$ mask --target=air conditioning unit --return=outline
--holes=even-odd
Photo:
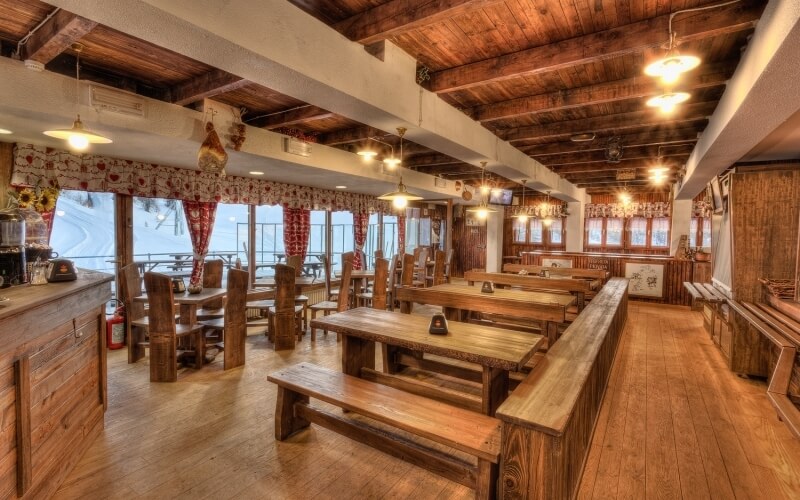
[[[99,111],[111,112],[128,116],[145,117],[145,99],[138,95],[112,88],[94,85],[90,85],[90,105]]]

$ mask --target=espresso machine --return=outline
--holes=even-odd
[[[0,282],[0,287],[6,287],[26,283],[25,228],[25,220],[16,209],[0,210]]]

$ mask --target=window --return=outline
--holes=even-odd
[[[563,223],[563,219],[559,218],[555,218],[551,223],[549,229],[549,240],[552,245],[562,245]]]
[[[398,252],[397,243],[397,216],[384,214],[383,220],[384,242],[384,257],[388,258],[394,255]]]
[[[523,244],[527,242],[527,221],[522,221],[518,218],[514,218],[512,221],[513,241],[516,243],[523,243]]]
[[[711,245],[711,222],[710,218],[695,217],[691,219],[689,235],[689,247],[694,248],[700,247],[709,248]]]
[[[586,247],[621,247],[623,241],[624,219],[620,218],[590,218],[586,220]]]
[[[543,243],[543,238],[542,223],[540,219],[530,219],[529,225],[530,229],[530,234],[529,243]]]
[[[78,267],[111,273],[116,272],[113,261],[115,257],[115,215],[114,194],[108,193],[62,190],[58,198],[50,241],[53,250],[63,257],[73,260]]]
[[[647,219],[642,217],[634,217],[630,219],[629,227],[630,235],[630,247],[646,247],[647,243]]]
[[[650,246],[653,248],[668,248],[670,245],[670,219],[665,217],[661,217],[657,218],[653,218],[651,224],[651,229]]]

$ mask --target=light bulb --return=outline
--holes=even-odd
[[[683,67],[677,59],[670,59],[664,63],[661,76],[661,80],[663,84],[669,85],[674,84],[679,78],[684,69]]]
[[[545,227],[549,227],[552,223],[553,221],[549,216],[542,220],[542,222]]]
[[[487,218],[488,216],[488,210],[484,208],[481,208],[476,211],[477,218],[482,220]]]
[[[366,150],[364,151],[358,151],[357,154],[365,158],[365,160],[370,160],[377,156],[378,152],[370,150]]]
[[[665,114],[669,114],[673,112],[675,110],[676,106],[674,102],[668,102],[666,101],[660,105],[660,111]]]
[[[480,192],[482,195],[486,195],[489,194],[491,190],[490,186],[486,185],[481,185],[480,188]]]
[[[525,223],[527,222],[529,218],[527,214],[520,214],[518,217],[519,221]]]
[[[396,168],[401,162],[401,160],[396,158],[387,158],[383,160],[384,166],[385,164],[387,168],[392,169]]]
[[[68,142],[72,149],[81,151],[87,149],[89,145],[89,139],[85,135],[81,134],[70,134],[68,138]]]
[[[408,201],[406,198],[402,197],[397,197],[393,199],[392,203],[395,208],[400,209],[407,207]]]

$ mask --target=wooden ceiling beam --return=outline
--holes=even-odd
[[[386,133],[373,127],[364,126],[355,128],[340,130],[323,134],[318,137],[318,143],[330,146],[353,143],[365,140],[373,136],[382,136]]]
[[[658,110],[653,108],[633,112],[613,114],[583,119],[563,121],[496,131],[497,135],[502,139],[512,142],[529,139],[551,139],[568,138],[572,135],[582,133],[600,133],[612,130],[616,133],[653,126],[684,125],[688,123],[707,119],[713,112],[718,102],[702,102],[683,105],[673,113],[669,115],[665,115]]]
[[[56,57],[71,47],[73,43],[77,42],[96,27],[98,23],[64,10],[59,10],[56,14],[36,30],[23,46],[22,59],[31,59],[46,65]]]
[[[647,185],[653,185],[652,181],[646,178],[639,178],[639,179],[624,181],[609,180],[605,181],[594,181],[590,183],[577,183],[576,187],[584,189],[588,188],[606,186],[613,186],[622,188]],[[673,178],[665,178],[661,185],[671,184],[676,181],[676,178],[672,177]]]
[[[556,173],[562,176],[567,176],[575,174],[583,174],[599,172],[615,172],[622,169],[648,169],[655,166],[657,162],[655,157],[646,158],[627,160],[623,160],[618,163],[593,163],[573,165],[563,165],[556,167],[548,167]],[[663,158],[662,166],[677,167],[683,165],[684,161],[675,157]]]
[[[521,76],[530,76],[559,70],[578,65],[588,64],[661,46],[668,41],[669,14],[550,44],[503,55],[498,57],[439,71],[432,74],[430,82],[430,90],[436,93],[446,93],[510,79]],[[763,2],[745,1],[706,11],[689,13],[676,17],[673,21],[673,31],[678,34],[677,43],[684,42],[752,29],[763,11]]]
[[[694,142],[698,141],[698,131],[694,128],[647,132],[618,136],[623,147],[623,159],[624,157],[624,148],[631,146],[656,146],[660,145],[664,146],[676,143]],[[563,153],[598,150],[604,152],[608,137],[596,139],[590,143],[576,143],[568,141],[545,143],[526,146],[517,146],[520,150],[533,157]]]
[[[392,0],[355,15],[333,25],[335,29],[351,40],[367,45],[436,23],[442,22],[459,15],[499,3],[502,0]]]
[[[272,129],[291,126],[311,121],[329,118],[335,116],[335,114],[321,108],[311,105],[304,106],[273,114],[247,121],[248,125],[260,128],[268,129]]]
[[[560,153],[537,156],[536,160],[552,169],[555,169],[560,166],[568,166],[597,163],[607,163],[604,151],[600,150],[595,151]],[[688,156],[694,148],[694,143],[686,144],[670,145],[662,147],[660,151],[658,146],[628,146],[623,148],[624,153],[622,161],[638,159],[646,159],[650,160],[656,158],[660,153],[664,158],[673,157]]]
[[[544,113],[587,106],[649,97],[664,90],[656,79],[638,77],[613,81],[548,93],[529,96],[479,106],[468,109],[466,113],[481,122],[488,122],[520,116]],[[687,91],[716,87],[725,85],[736,67],[736,61],[705,65],[686,75],[681,81],[681,89]]]
[[[403,166],[409,168],[417,168],[430,166],[447,165],[462,165],[466,164],[462,161],[440,153],[419,155],[403,159]]]
[[[480,178],[481,171],[474,166],[463,163],[458,164],[440,165],[417,167],[415,170],[419,172],[434,175],[476,175]]]
[[[213,69],[212,71],[186,81],[179,83],[170,89],[171,103],[183,106],[224,93],[233,91],[251,84],[251,82],[242,78],[218,69]]]
[[[650,185],[632,186],[627,186],[626,190],[630,193],[667,193],[670,189],[667,184],[659,186]],[[587,186],[586,193],[590,195],[618,195],[622,190],[624,186],[600,186],[592,188]]]

